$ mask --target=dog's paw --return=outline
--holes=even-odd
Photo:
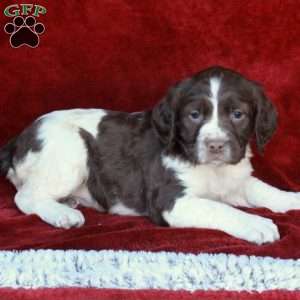
[[[83,214],[78,210],[74,209],[70,209],[70,211],[65,213],[62,213],[57,219],[54,226],[63,228],[68,229],[72,227],[80,227],[84,224],[85,220]]]
[[[271,219],[269,219],[254,215],[250,215],[246,217],[248,218],[243,218],[243,222],[241,222],[240,227],[235,235],[240,238],[259,245],[266,243],[270,243],[280,239],[280,237],[278,229]]]
[[[286,212],[290,210],[299,210],[300,208],[300,192],[288,192],[288,197],[284,200],[286,201],[282,201],[284,205],[284,208],[282,212]]]
[[[266,207],[270,209],[275,212],[284,213],[285,213],[291,210],[300,210],[300,193],[298,192],[282,192],[281,190],[281,193],[279,197],[274,196],[271,200]]]
[[[56,227],[68,229],[72,227],[79,227],[83,225],[85,221],[83,214],[78,210],[59,204],[59,206],[57,205],[53,205],[53,207],[48,207],[46,211],[43,212],[40,216],[44,221]]]
[[[300,201],[300,192],[296,192],[295,194],[294,192],[295,197]]]
[[[293,210],[294,209],[300,209],[300,192],[294,192],[296,193],[292,193],[296,201],[293,201],[292,206],[291,204]]]

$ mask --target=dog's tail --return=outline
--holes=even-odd
[[[0,175],[6,176],[8,172],[9,169],[13,167],[13,159],[16,147],[16,140],[15,138],[11,140],[7,143],[7,144],[0,148]]]

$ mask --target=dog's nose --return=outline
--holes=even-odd
[[[215,154],[222,153],[224,151],[224,147],[226,142],[225,140],[217,139],[207,139],[205,143],[210,153]]]

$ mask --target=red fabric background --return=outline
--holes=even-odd
[[[278,109],[280,118],[278,131],[266,149],[264,157],[256,155],[253,160],[257,176],[272,184],[285,189],[300,191],[300,99],[299,89],[300,67],[300,19],[299,0],[244,1],[234,0],[198,1],[165,0],[155,1],[124,0],[54,1],[39,0],[34,2],[45,6],[49,12],[38,19],[47,27],[38,48],[32,49],[24,46],[18,49],[10,48],[9,37],[1,28],[11,19],[1,14],[0,21],[0,146],[16,134],[38,116],[52,110],[79,107],[97,107],[129,111],[143,110],[150,107],[160,99],[171,84],[204,68],[218,64],[235,69],[262,83]],[[279,226],[282,239],[270,245],[257,246],[230,237],[223,233],[207,230],[159,228],[153,225],[145,218],[125,217],[103,215],[88,209],[83,209],[86,219],[85,227],[66,231],[53,228],[33,216],[25,216],[16,209],[13,200],[14,190],[8,182],[1,178],[0,185],[0,249],[53,248],[93,249],[164,250],[199,252],[222,252],[242,254],[270,255],[274,257],[300,258],[300,211],[293,211],[286,214],[276,214],[264,209],[250,210],[264,216],[271,217]],[[0,1],[1,11],[8,5],[18,1]]]

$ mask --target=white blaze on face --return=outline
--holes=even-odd
[[[212,112],[211,119],[201,128],[201,132],[204,137],[205,138],[216,139],[220,138],[224,138],[224,131],[219,127],[218,108],[218,103],[219,101],[218,96],[221,84],[221,80],[218,78],[211,78],[210,81],[210,98],[209,98],[212,104]]]
[[[226,139],[227,136],[223,129],[219,126],[219,122],[218,105],[219,99],[218,97],[221,85],[221,79],[216,77],[210,78],[210,94],[209,99],[212,105],[212,112],[210,120],[205,124],[204,124],[200,130],[198,138],[198,154],[200,162],[206,162],[207,156],[205,144],[205,140],[210,139]]]

